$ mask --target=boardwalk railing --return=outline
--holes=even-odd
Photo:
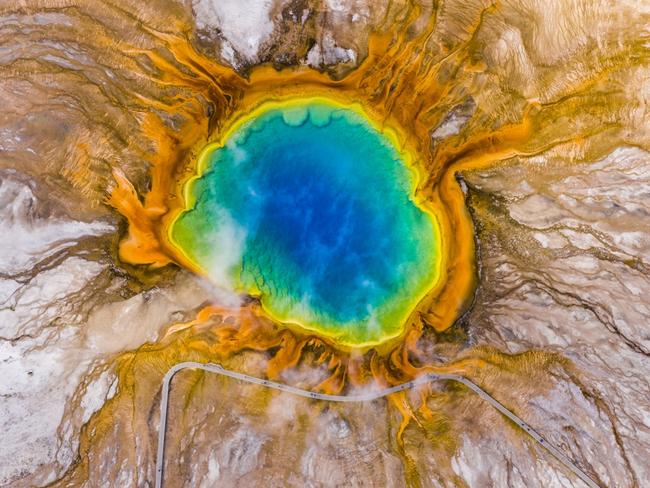
[[[480,387],[465,377],[453,374],[425,374],[405,383],[378,391],[356,395],[334,395],[312,392],[271,381],[228,370],[217,364],[211,363],[184,362],[175,365],[167,372],[163,380],[157,454],[155,488],[162,488],[164,478],[165,444],[170,385],[175,374],[184,369],[199,369],[229,377],[241,381],[254,384],[299,396],[316,400],[336,402],[366,402],[371,401],[430,382],[447,380],[459,382],[468,387],[501,413],[522,428],[528,435],[591,488],[599,488],[598,484],[561,451],[546,440],[528,424],[504,406]]]

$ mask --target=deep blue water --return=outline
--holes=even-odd
[[[224,147],[213,149],[206,172],[193,185],[191,190],[196,199],[195,207],[182,215],[174,226],[172,237],[191,258],[221,281],[227,275],[233,288],[261,296],[264,307],[281,320],[299,323],[351,342],[377,341],[382,335],[394,335],[413,301],[432,279],[435,262],[435,231],[432,219],[411,201],[412,175],[388,140],[355,113],[316,105],[320,118],[317,126],[309,118],[297,126],[286,123],[280,110],[267,112],[248,127],[238,131]],[[322,119],[324,112],[331,115],[324,125]]]

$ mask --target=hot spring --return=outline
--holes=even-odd
[[[416,195],[418,176],[413,156],[399,147],[390,130],[383,130],[358,107],[341,105],[328,100],[315,98],[266,103],[234,122],[221,140],[206,147],[198,162],[198,175],[185,185],[185,207],[168,230],[171,241],[199,271],[216,284],[258,298],[267,314],[278,321],[315,331],[343,345],[369,345],[399,335],[415,306],[436,283],[439,273],[439,227],[434,213]]]

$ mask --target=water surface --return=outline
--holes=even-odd
[[[322,101],[310,100],[267,109],[229,134],[226,142],[209,147],[203,155],[203,174],[189,185],[187,195],[190,208],[179,217],[171,231],[172,240],[217,284],[260,297],[263,306],[275,318],[321,332],[344,343],[358,344],[376,342],[399,333],[409,313],[435,281],[437,273],[436,226],[432,215],[414,202],[413,193],[416,175],[390,140],[359,112]]]

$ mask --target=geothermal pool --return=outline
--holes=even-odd
[[[396,147],[394,139],[375,126],[360,109],[336,104],[322,98],[265,104],[234,124],[222,140],[207,147],[200,158],[199,175],[185,187],[187,209],[177,217],[170,229],[170,240],[210,279],[218,285],[258,297],[267,313],[281,322],[296,324],[335,339],[339,343],[356,345],[376,343],[399,334],[413,308],[437,280],[439,255],[438,230],[435,215],[414,197],[418,177],[407,154]]]

